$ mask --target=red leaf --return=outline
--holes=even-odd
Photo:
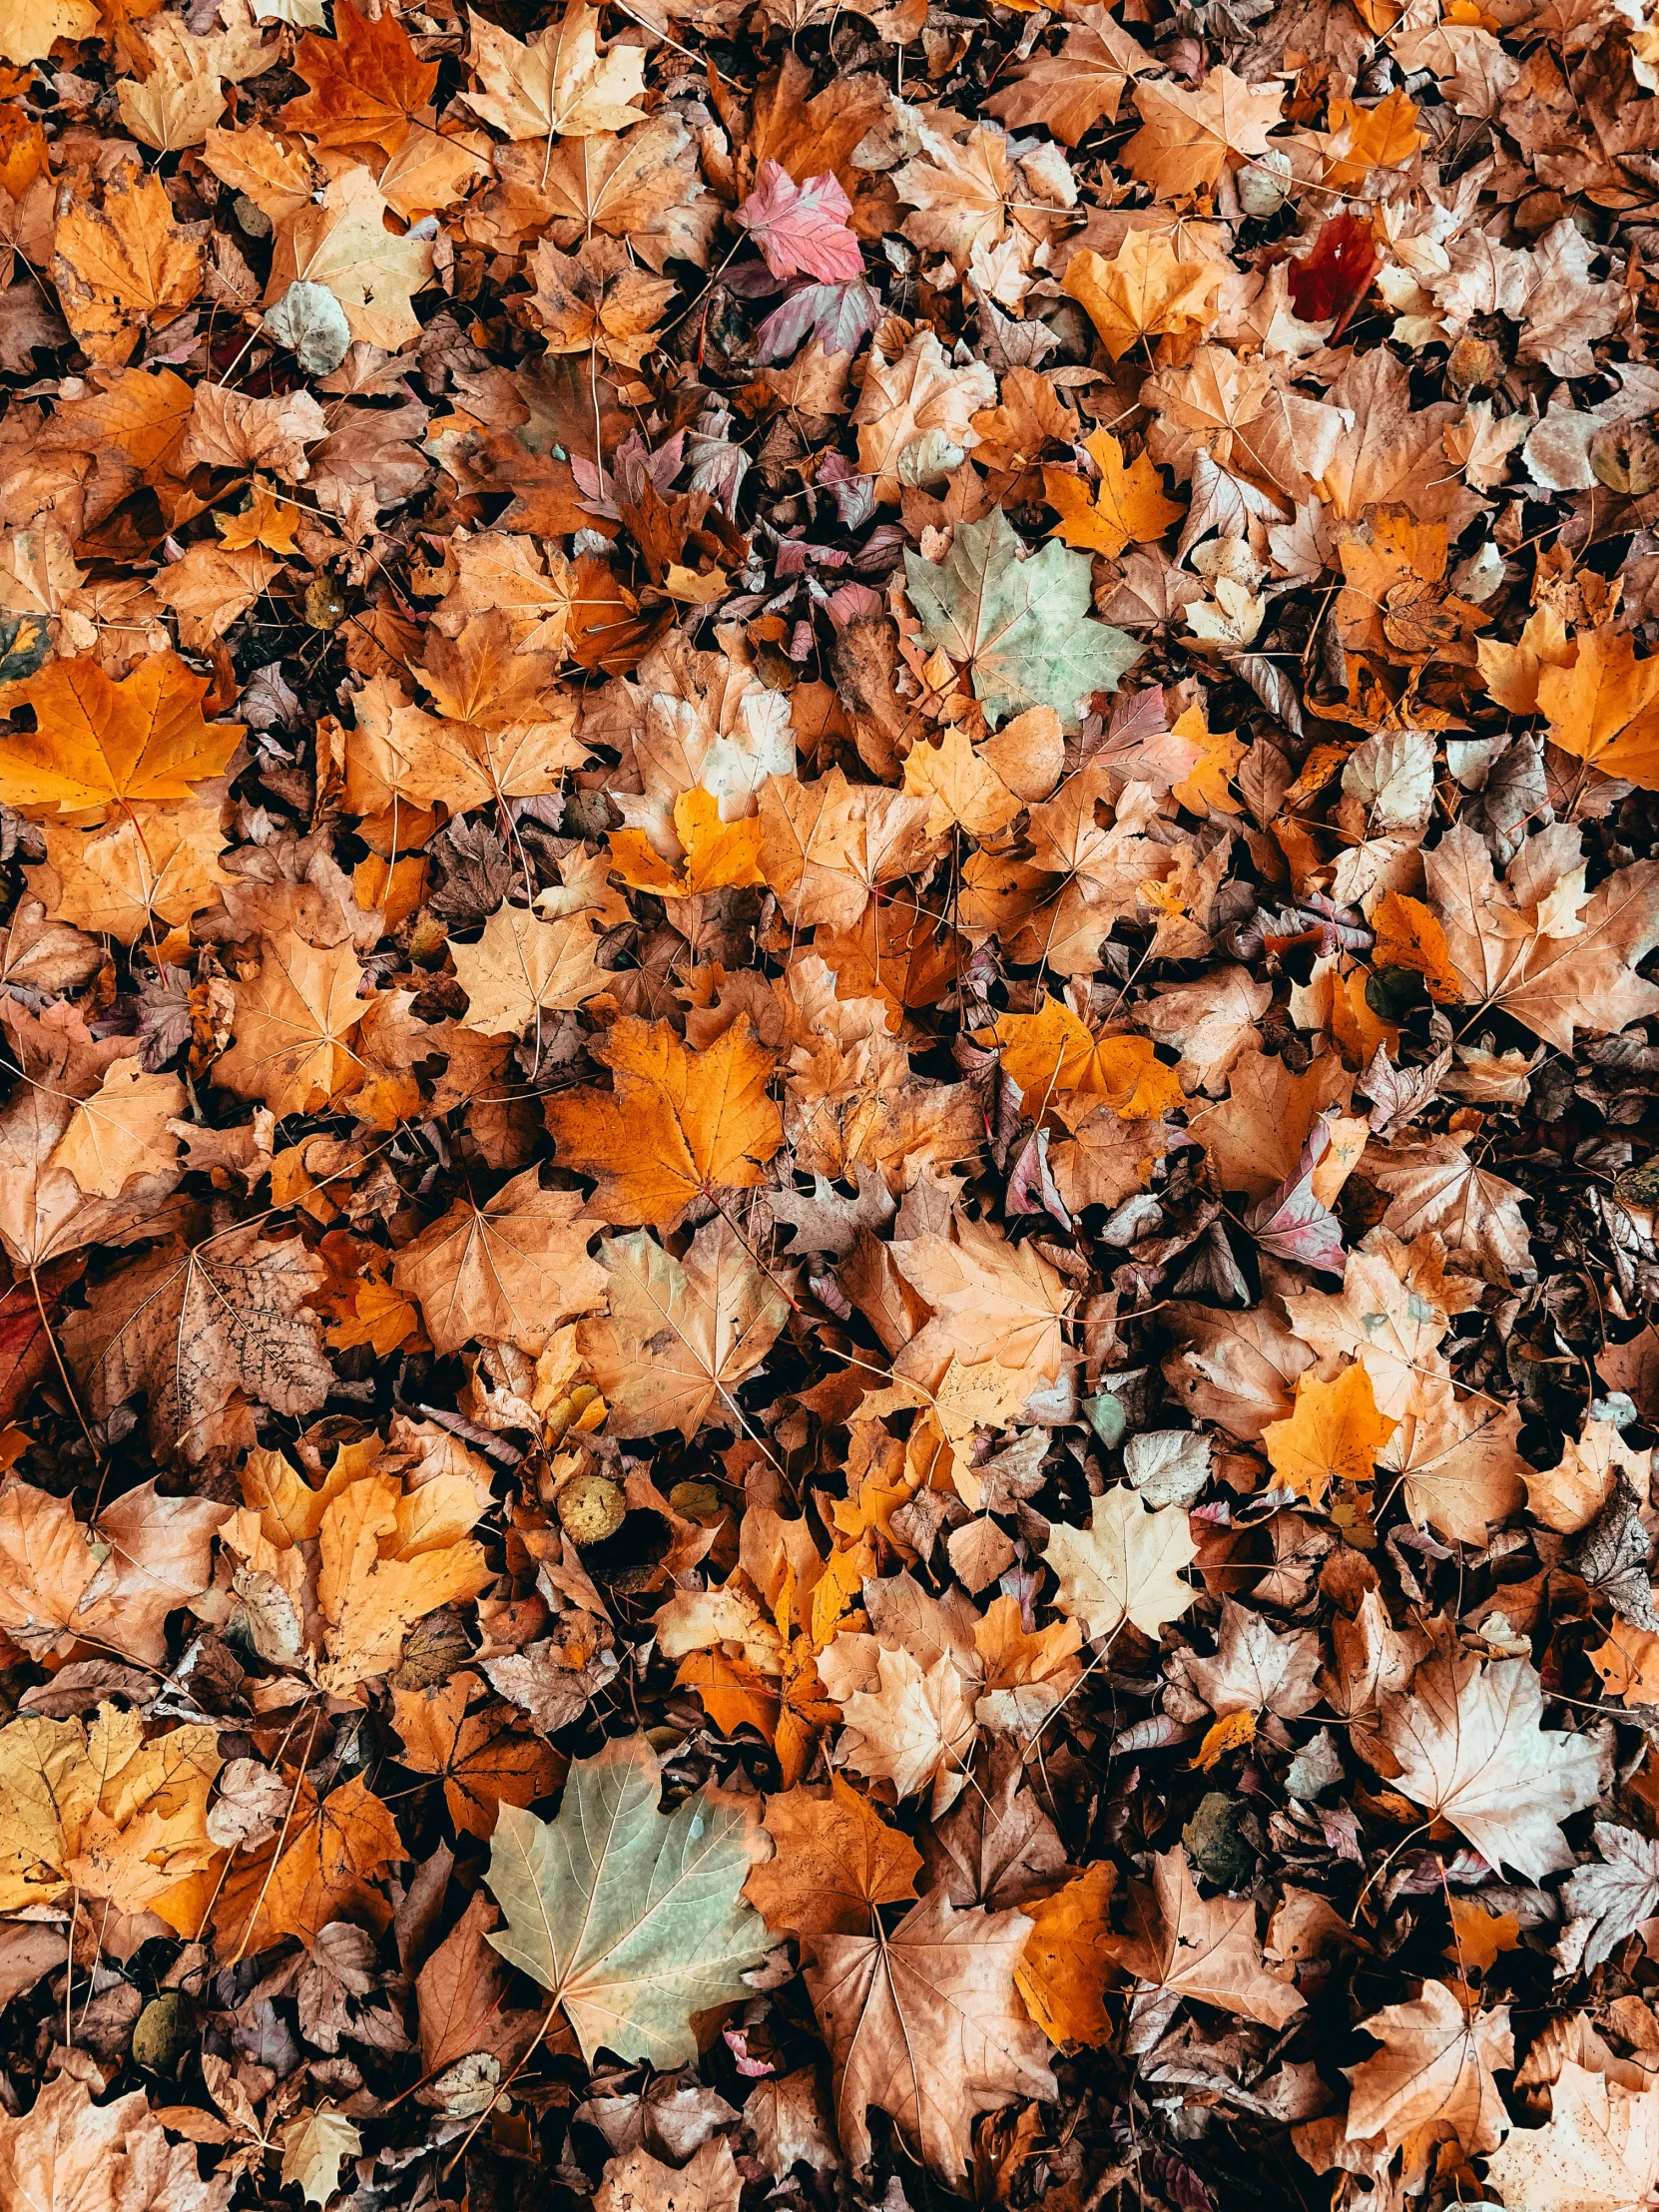
[[[779,163],[770,159],[762,163],[756,188],[737,212],[736,220],[752,233],[773,276],[787,277],[804,273],[821,281],[846,281],[861,275],[861,250],[846,221],[852,205],[833,176],[812,177],[801,187]]]
[[[1288,275],[1289,288],[1296,313],[1307,322],[1336,318],[1340,331],[1371,284],[1380,261],[1369,221],[1346,211],[1324,222],[1311,255],[1290,264]]]

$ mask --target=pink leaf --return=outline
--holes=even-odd
[[[800,187],[780,164],[769,159],[762,163],[756,188],[737,212],[737,221],[752,233],[770,271],[782,278],[804,273],[821,281],[848,280],[861,275],[861,249],[846,222],[852,206],[833,176],[813,177]]]

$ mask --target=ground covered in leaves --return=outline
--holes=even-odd
[[[1659,1613],[1649,1572],[1659,1381],[1654,945],[1659,939],[1659,31],[1633,0],[1133,0],[1068,6],[749,0],[355,7],[352,0],[4,0],[0,7],[0,2212],[217,2212],[259,2204],[675,2212],[1269,2206],[1638,2212],[1659,2182]]]

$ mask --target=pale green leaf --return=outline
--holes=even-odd
[[[548,1989],[565,2013],[591,2066],[600,2047],[668,2069],[697,2059],[692,2015],[750,1994],[741,1977],[771,1947],[765,1925],[740,1894],[756,1852],[759,1829],[747,1807],[700,1791],[668,1817],[659,1812],[660,1766],[647,1738],[640,1736],[609,1743],[597,1757],[572,1765],[557,1820],[548,1824],[511,1805],[501,1805],[486,1880],[507,1921],[489,1939],[502,1955]]]
[[[974,693],[993,729],[1006,717],[1042,704],[1056,709],[1067,728],[1078,728],[1081,706],[1092,692],[1111,692],[1146,649],[1123,632],[1091,618],[1091,559],[1050,538],[1030,559],[1019,559],[1020,541],[1000,508],[980,523],[957,523],[946,559],[937,563],[906,553],[906,590],[921,623],[921,640],[929,650],[942,648],[953,661],[970,664]]]

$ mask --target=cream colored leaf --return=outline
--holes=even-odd
[[[1087,1531],[1054,1521],[1043,1556],[1060,1579],[1054,1603],[1080,1623],[1091,1642],[1112,1635],[1126,1621],[1155,1640],[1164,1624],[1183,1616],[1196,1594],[1179,1572],[1198,1555],[1184,1508],[1148,1508],[1133,1489],[1119,1485],[1095,1500]]]

